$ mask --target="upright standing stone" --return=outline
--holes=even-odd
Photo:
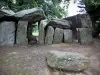
[[[57,28],[55,30],[54,36],[53,43],[62,43],[63,39],[63,29]]]
[[[45,36],[44,26],[45,26],[43,21],[41,21],[39,27],[39,44],[44,44],[44,34]]]
[[[0,26],[0,44],[3,45],[13,45],[15,41],[15,23],[13,22],[7,22],[5,21],[1,23]]]
[[[72,42],[72,30],[68,29],[65,29],[64,32],[64,43],[68,43]]]
[[[46,35],[45,40],[45,44],[49,44],[48,45],[52,44],[53,41],[54,29],[52,26],[48,26]]]
[[[78,40],[80,44],[88,44],[92,42],[93,40],[92,36],[92,32],[90,28],[77,28],[77,33],[78,31],[77,35],[78,33]]]
[[[28,43],[27,36],[27,28],[28,22],[26,21],[19,21],[17,31],[16,43],[19,44],[27,44]]]

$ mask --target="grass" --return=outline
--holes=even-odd
[[[32,35],[35,36],[39,36],[39,32],[33,32]]]

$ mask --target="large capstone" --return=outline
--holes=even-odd
[[[48,45],[52,44],[53,41],[54,29],[52,26],[48,26],[45,39],[45,44],[49,44]]]
[[[89,64],[90,63],[88,58],[81,54],[73,52],[67,52],[55,51],[52,51],[48,52],[48,53],[46,57],[47,61],[47,65],[51,67],[51,68],[63,70],[70,71],[75,71],[73,72],[78,71],[76,72],[81,71],[82,71],[88,68]]]
[[[21,18],[21,20],[27,20],[29,22],[34,23],[39,21],[43,19],[45,19],[45,17],[43,9],[39,8],[31,8],[33,9],[28,9],[20,11],[14,14],[14,17]]]
[[[53,43],[62,43],[63,39],[63,29],[57,28],[55,30],[54,36]]]
[[[71,26],[72,30],[74,28],[92,28],[92,23],[89,15],[87,14],[77,14],[79,15],[71,16],[63,19],[70,21],[71,22]]]
[[[28,22],[26,21],[19,21],[18,24],[17,30],[16,43],[19,44],[27,44],[28,43],[27,34],[27,28]]]
[[[13,10],[5,9],[1,9],[0,12],[0,18],[6,16],[12,16],[16,13],[12,11]]]
[[[79,43],[82,44],[88,44],[93,42],[92,31],[90,28],[77,28],[77,34],[79,35],[77,35]]]
[[[64,19],[70,22],[71,22],[71,27],[72,29],[77,28],[81,28],[81,24],[78,16],[76,15],[74,16],[72,16],[65,18]]]
[[[81,27],[86,28],[92,28],[92,22],[89,15],[87,14],[80,14],[82,15],[77,15],[80,23],[81,25]]]
[[[0,45],[13,45],[15,41],[15,23],[13,22],[9,22],[5,21],[1,23],[0,26]]]
[[[70,25],[71,24],[70,21],[64,20],[51,20],[47,25],[46,27],[50,26],[59,28],[66,29],[71,28]]]
[[[64,32],[64,43],[72,43],[72,30],[68,29],[65,29]]]

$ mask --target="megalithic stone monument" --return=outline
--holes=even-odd
[[[85,5],[82,0],[70,0],[68,8],[68,17],[71,16],[73,16],[79,14],[86,14]]]
[[[68,8],[68,15],[67,20],[70,20],[72,23],[71,27],[73,32],[73,38],[74,40],[78,40],[79,43],[83,44],[87,44],[93,41],[92,36],[92,31],[93,27],[92,29],[92,23],[90,17],[85,9],[86,6],[85,5],[82,0],[70,0]],[[79,28],[79,31],[75,29]],[[84,34],[81,33],[82,31],[83,33]],[[88,32],[88,37],[87,35]],[[90,29],[90,33],[89,31]],[[83,37],[84,35],[84,39]]]

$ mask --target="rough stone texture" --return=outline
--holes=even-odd
[[[53,40],[54,30],[54,28],[50,26],[48,26],[45,39],[45,44],[49,44],[48,45],[52,44]]]
[[[93,42],[92,33],[91,29],[89,28],[77,28],[77,35],[78,33],[77,37],[78,35],[78,40],[80,44],[88,44],[92,42]]]
[[[21,18],[21,20],[27,20],[29,22],[34,23],[32,22],[37,22],[43,19],[45,19],[44,11],[40,8],[31,8],[33,9],[28,9],[20,11],[14,14],[16,15],[13,16]]]
[[[65,29],[64,32],[64,43],[71,43],[72,41],[72,30],[68,29]]]
[[[78,16],[76,15],[74,16],[73,16],[65,18],[63,19],[67,20],[71,22],[71,26],[72,30],[74,28],[81,28],[81,24],[79,20],[78,21]]]
[[[81,27],[88,28],[92,28],[92,23],[89,15],[87,14],[81,14],[73,16],[69,17],[63,19],[70,21],[71,21],[71,28],[83,28]]]
[[[9,22],[5,21],[1,23],[0,26],[0,45],[13,45],[15,41],[15,23],[13,22]]]
[[[44,25],[43,19],[40,23],[39,28],[39,44],[44,44],[44,40],[45,34],[44,28],[45,24]]]
[[[27,44],[28,43],[27,36],[27,28],[28,22],[26,21],[19,21],[18,24],[17,32],[16,41],[17,44]]]
[[[45,15],[43,9],[39,8],[31,8],[33,9],[28,9],[17,12],[16,13],[11,10],[3,9],[0,10],[0,16],[0,20],[3,20],[1,18],[6,19],[8,20],[6,21],[9,21],[9,19],[12,19],[12,20],[15,19],[14,21],[21,20],[27,21],[26,20],[31,23],[34,23],[39,21],[45,19]],[[6,18],[10,18],[8,19]],[[10,20],[10,21],[11,21],[11,20]]]
[[[47,65],[53,68],[58,69],[69,71],[78,71],[76,72],[82,71],[88,68],[89,64],[90,63],[88,58],[78,53],[73,52],[75,53],[70,52],[66,52],[56,51],[52,51],[48,52],[48,53],[46,57],[47,61]]]
[[[0,12],[0,18],[4,16],[12,16],[16,13],[12,11],[13,10],[5,9],[1,9]]]
[[[81,27],[88,28],[92,28],[92,22],[89,15],[87,14],[83,14],[81,15],[77,15],[79,18],[80,24],[81,22]]]
[[[63,29],[57,28],[56,27],[54,34],[53,44],[54,43],[62,43],[63,39]]]
[[[64,20],[52,20],[47,24],[47,28],[49,26],[53,26],[54,27],[66,29],[67,27],[67,29],[70,28],[71,28],[70,25],[70,21]]]

